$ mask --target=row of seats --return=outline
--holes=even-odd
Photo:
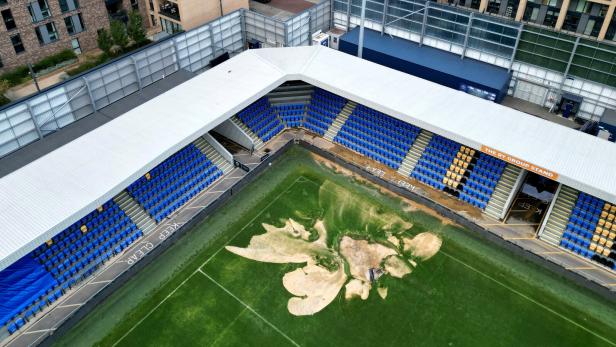
[[[207,158],[194,144],[191,144],[159,165],[165,167],[167,171],[161,171],[156,168],[129,186],[127,191],[158,223],[176,210],[194,196],[212,184],[217,179],[222,176],[222,171]],[[154,171],[157,175],[151,175]]]
[[[253,132],[263,141],[266,142],[275,136],[284,129],[284,126],[278,117],[275,111],[271,106],[267,98],[263,97],[238,113],[238,118]]]
[[[616,246],[615,242],[616,234],[616,223],[614,223],[614,212],[616,212],[616,208],[609,203],[588,194],[580,192],[568,220],[567,225],[563,233],[560,243],[562,247],[572,251],[577,254],[584,256],[610,268],[615,268],[616,254]]]
[[[358,104],[333,140],[361,153],[367,152],[378,161],[394,169],[398,169],[418,135],[420,131],[420,129],[362,105]]]
[[[303,103],[293,103],[291,104],[282,104],[274,106],[275,111],[282,120],[286,127],[300,127],[303,123],[306,111],[306,105]]]
[[[16,302],[14,312],[9,319],[0,322],[0,326],[5,326],[11,335],[22,327],[46,307],[52,304],[68,291],[72,287],[92,275],[96,269],[143,235],[141,231],[125,213],[113,200],[109,200],[97,209],[79,220],[24,257],[22,261],[26,262],[31,259],[35,265],[29,275],[22,275],[27,280],[37,271],[42,273],[41,281],[47,276],[51,279],[36,288],[34,292],[24,295],[30,287],[21,291],[22,302]],[[15,288],[19,287],[20,278],[9,278]],[[4,270],[0,273],[0,278],[5,276],[10,271]]]
[[[309,130],[323,136],[346,104],[346,99],[316,87],[311,96],[310,102],[307,107],[306,116],[303,126]]]
[[[427,170],[433,173],[436,182],[429,181],[427,184],[437,189],[442,190],[447,186],[443,182],[448,170],[452,164],[453,160],[461,147],[458,143],[435,134],[431,138],[429,142],[417,163],[410,177],[416,177],[413,173]]]
[[[469,168],[467,178],[462,191],[478,201],[480,203],[470,203],[481,208],[485,208],[491,197],[498,182],[499,181],[506,166],[505,162],[501,160],[483,153],[478,153],[475,160]]]

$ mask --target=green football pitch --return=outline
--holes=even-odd
[[[474,233],[451,224],[418,209],[409,207],[408,203],[361,180],[339,172],[317,160],[306,150],[294,147],[284,154],[263,174],[212,216],[207,218],[107,299],[55,344],[62,346],[288,346],[398,346],[415,345],[438,346],[603,346],[616,344],[616,307],[590,292],[546,270],[484,240]],[[286,308],[291,296],[282,285],[283,275],[304,265],[263,263],[243,258],[226,250],[225,245],[245,247],[253,236],[264,233],[262,223],[282,226],[289,217],[310,229],[317,219],[323,219],[328,231],[327,241],[330,246],[344,235],[352,234],[375,240],[382,238],[384,217],[394,215],[414,225],[403,233],[410,235],[431,230],[443,239],[441,250],[402,279],[383,277],[389,291],[385,300],[373,288],[367,300],[344,298],[344,288],[330,305],[312,316],[292,316]]]

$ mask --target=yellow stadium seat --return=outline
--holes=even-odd
[[[608,237],[609,235],[609,231],[608,229],[604,229],[601,235],[605,237]]]
[[[597,247],[598,246],[594,243],[591,243],[589,247],[589,248],[591,251],[595,251]]]
[[[451,177],[452,173],[451,171],[447,171],[446,173],[446,177],[448,178]]]
[[[145,176],[146,180],[150,180],[151,179],[151,175],[149,172],[145,174]]]
[[[462,158],[462,153],[458,152],[456,156],[458,158]]]
[[[458,189],[457,188],[459,184],[458,182],[453,182],[452,188],[453,187],[454,189]]]
[[[470,155],[473,156],[475,155],[476,151],[472,149],[470,151]]]
[[[454,170],[455,173],[458,174],[460,170],[460,169],[457,165]]]
[[[606,258],[607,257],[610,255],[610,249],[604,249],[603,254]]]
[[[597,226],[595,230],[595,233],[600,234],[603,232],[603,228],[602,228],[598,226]]]
[[[610,209],[611,214],[612,213],[616,213],[616,205],[612,205]]]
[[[467,147],[463,145],[462,144],[459,150],[460,152],[464,152],[465,151]]]
[[[99,206],[98,208],[97,206],[97,211],[100,212],[104,211],[103,210],[103,206]]]
[[[607,221],[613,222],[614,220],[614,214],[612,214],[610,213],[607,218]]]
[[[444,177],[442,182],[445,184],[447,184],[448,180],[448,178],[446,177]]]
[[[606,202],[604,205],[603,210],[604,210],[608,211],[611,207],[611,204]]]
[[[616,237],[616,232],[611,232],[608,236],[609,239],[614,240]]]
[[[598,223],[599,226],[604,226],[606,222],[604,219],[600,219]]]
[[[461,168],[459,174],[463,176],[465,173],[466,169],[465,168]]]
[[[606,243],[606,247],[611,249],[614,243],[613,241],[609,240],[607,240]]]
[[[455,167],[456,166],[452,164],[452,166],[451,164],[449,170],[452,171],[454,171]]]
[[[465,148],[465,152],[464,153],[468,155],[470,155],[470,151],[472,151],[468,148]]]
[[[87,226],[86,225],[82,225],[80,228],[80,229],[82,233],[86,233],[88,230]]]
[[[616,224],[613,224],[611,230],[611,231],[616,232]]]
[[[600,239],[598,243],[603,246],[605,245],[607,240],[604,238],[600,238]]]
[[[604,248],[604,247],[598,245],[596,248],[596,252],[601,253],[603,252]]]
[[[605,229],[609,229],[607,230],[612,229],[610,228],[614,225],[610,222],[606,222],[605,225]]]
[[[602,217],[600,218],[606,219],[608,215],[608,212],[606,211],[602,211],[600,216]]]
[[[47,240],[46,243],[49,247],[50,246],[53,244],[53,240],[51,239],[49,240]]]
[[[458,183],[462,178],[462,175],[458,174],[456,180],[457,178]]]
[[[596,234],[594,236],[593,234],[592,240],[593,242],[597,242],[600,238],[600,236]]]
[[[465,169],[469,168],[468,167],[468,163],[464,162],[466,163],[463,163],[464,170]]]

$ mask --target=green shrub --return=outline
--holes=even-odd
[[[22,83],[29,75],[29,68],[26,66],[20,66],[12,70],[6,72],[0,76],[0,80],[6,80],[11,87]]]
[[[104,63],[109,60],[109,56],[105,54],[103,54],[95,58],[89,59],[85,62],[81,64],[77,67],[66,71],[66,73],[70,76],[74,76],[82,73],[88,70]]]
[[[53,67],[63,62],[73,59],[77,58],[76,54],[70,49],[66,49],[56,54],[47,57],[34,64],[33,68],[35,72],[43,70],[48,68]]]
[[[1,95],[0,96],[0,106],[3,106],[11,102],[11,100],[6,97],[7,96]]]

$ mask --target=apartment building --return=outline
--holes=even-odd
[[[0,12],[3,22],[0,26],[0,71],[20,65],[37,62],[47,56],[65,49],[72,49],[77,53],[97,47],[97,29],[110,26],[104,1],[98,0],[0,0]]]
[[[545,26],[558,30],[563,30],[594,37],[600,40],[616,40],[616,19],[613,14],[616,7],[616,0],[445,0],[440,2],[471,8],[479,11],[510,18],[519,21],[527,22]]]
[[[147,26],[159,26],[161,30],[171,34],[181,31],[189,30],[223,15],[227,14],[241,8],[249,9],[249,0],[147,0],[148,20]]]

